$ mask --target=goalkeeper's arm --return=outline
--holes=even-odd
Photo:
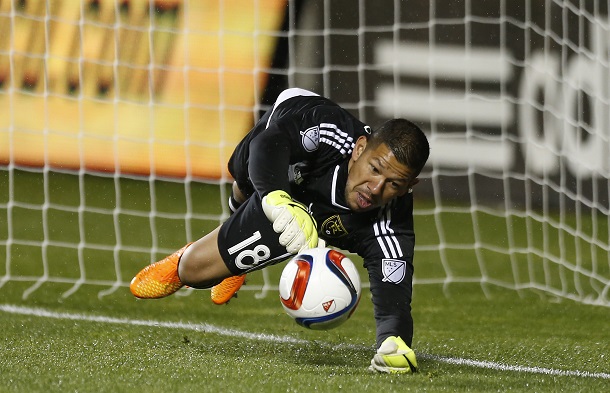
[[[317,246],[318,237],[315,221],[304,205],[292,199],[288,193],[290,186],[288,176],[288,169],[291,162],[296,162],[304,158],[303,148],[300,144],[300,137],[299,126],[292,117],[270,123],[266,129],[251,140],[249,144],[248,175],[254,189],[262,198],[262,205],[265,215],[273,224],[273,228],[276,233],[280,234],[279,243],[286,248],[288,252],[293,254],[298,252],[303,248],[312,248]]]
[[[315,221],[304,205],[294,200],[284,190],[277,190],[269,193],[262,199],[262,207],[266,216],[273,224],[273,228],[275,232],[280,234],[279,243],[286,248],[289,253],[294,254],[305,248],[313,248],[317,246],[318,241],[317,226]]]

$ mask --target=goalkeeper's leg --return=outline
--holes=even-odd
[[[200,239],[158,262],[142,270],[132,281],[130,288],[136,297],[149,298],[158,298],[172,294],[184,285],[200,289],[209,288],[232,276],[239,276],[281,261],[292,255],[279,241],[280,236],[274,229],[272,224],[266,217],[261,207],[260,198],[251,198],[248,203],[220,226]]]
[[[133,279],[130,285],[131,292],[137,297],[147,299],[161,298],[173,294],[185,285],[200,289],[209,288],[219,283],[225,278],[235,275],[228,269],[221,256],[218,249],[218,227],[207,235],[193,243],[188,244],[179,250],[158,262],[151,264],[138,273]]]
[[[211,299],[214,304],[220,305],[228,303],[232,298],[237,297],[237,293],[245,281],[247,275],[232,276],[225,279],[220,283],[212,287],[210,295]],[[232,193],[228,201],[228,205],[232,213],[235,213],[243,203],[247,200],[247,196],[240,189],[236,181],[234,181],[232,187]]]

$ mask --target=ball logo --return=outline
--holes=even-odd
[[[311,127],[304,131],[300,131],[302,138],[302,144],[304,148],[307,152],[311,152],[317,150],[319,146],[319,142],[320,134],[318,126],[313,126],[315,127]]]
[[[336,306],[334,299],[326,302],[323,302],[322,307],[323,305],[324,310],[328,313],[334,312],[336,308],[335,306]]]

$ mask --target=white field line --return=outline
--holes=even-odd
[[[247,332],[234,329],[229,329],[205,323],[201,324],[178,322],[166,322],[151,320],[139,320],[70,313],[60,313],[38,308],[32,308],[5,304],[0,306],[0,311],[7,313],[57,319],[138,326],[156,327],[187,330],[217,334],[225,336],[236,337],[252,340],[282,343],[303,344],[312,344],[309,340],[300,339],[287,336]],[[610,373],[597,373],[574,370],[562,370],[540,367],[534,367],[518,366],[486,361],[481,361],[459,358],[454,358],[428,354],[418,353],[418,357],[449,364],[503,371],[508,371],[560,376],[571,376],[604,379],[610,379]],[[373,349],[368,346],[351,344],[343,345],[336,345],[326,344],[330,348],[345,347],[359,349]],[[322,342],[316,341],[317,345],[324,345]]]

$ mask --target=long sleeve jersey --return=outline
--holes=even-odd
[[[410,311],[413,268],[414,236],[412,210],[413,205],[412,194],[408,193],[379,208],[366,212],[352,212],[347,206],[345,200],[345,188],[348,175],[348,165],[356,139],[371,134],[371,129],[337,104],[323,97],[297,95],[277,103],[257,124],[237,148],[229,163],[229,168],[241,190],[247,194],[257,192],[262,197],[273,190],[283,190],[308,207],[318,225],[319,236],[330,245],[356,254],[362,257],[368,272],[377,323],[377,341],[378,345],[389,335],[399,335],[411,346],[413,324]]]

